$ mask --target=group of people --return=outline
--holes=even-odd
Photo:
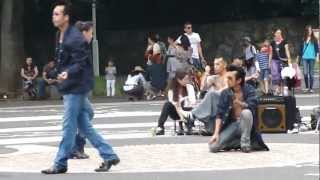
[[[257,97],[255,88],[246,81],[246,72],[243,68],[233,64],[227,65],[227,62],[221,57],[215,59],[214,69],[217,74],[207,77],[206,82],[207,91],[202,99],[197,99],[194,86],[190,74],[183,69],[179,69],[169,86],[168,95],[168,99],[164,104],[158,122],[157,128],[155,134],[158,135],[165,135],[165,123],[168,117],[179,122],[179,128],[176,135],[192,135],[195,120],[201,121],[205,124],[205,128],[201,130],[204,135],[213,135],[209,142],[209,147],[210,151],[215,153],[221,151],[236,149],[240,149],[244,152],[247,153],[253,150],[268,150],[268,148],[264,143],[260,135],[256,130],[256,117]],[[186,132],[183,127],[187,128]]]
[[[177,37],[174,35],[169,35],[167,39],[168,45],[167,47],[158,34],[154,33],[150,33],[147,38],[148,42],[145,54],[145,70],[142,70],[142,66],[138,66],[132,71],[136,73],[136,68],[141,70],[136,76],[141,78],[136,78],[133,74],[129,75],[124,87],[124,91],[131,96],[141,99],[145,96],[149,99],[161,96],[163,97],[167,87],[170,85],[171,81],[175,78],[176,72],[180,69],[185,69],[189,71],[193,71],[193,75],[197,72],[203,72],[207,61],[204,58],[201,45],[201,39],[200,35],[192,30],[192,25],[189,21],[184,24],[184,33]],[[128,85],[129,87],[135,78],[136,80],[134,84],[136,88],[131,87],[129,92],[125,90]]]
[[[299,66],[303,63],[303,70],[305,86],[304,93],[314,93],[314,71],[315,63],[319,58],[319,41],[316,37],[311,25],[307,25],[305,29],[299,52],[296,61],[292,60],[290,53],[288,41],[284,37],[281,29],[276,29],[272,40],[265,40],[258,44],[253,42],[250,37],[242,37],[241,42],[242,54],[232,58],[232,64],[243,67],[246,73],[246,82],[256,88],[259,88],[263,94],[286,95],[286,86],[291,90],[301,86],[302,76]],[[192,31],[192,25],[189,21],[184,24],[184,34],[179,36],[169,35],[167,39],[168,44],[167,48],[160,38],[158,34],[150,34],[148,37],[148,44],[145,54],[145,71],[138,65],[139,72],[135,78],[132,72],[124,86],[133,85],[129,92],[123,90],[128,94],[139,99],[144,97],[153,92],[154,96],[160,95],[164,96],[164,92],[170,85],[170,83],[175,77],[177,70],[184,69],[188,72],[192,72],[194,82],[198,91],[202,94],[207,88],[204,80],[207,76],[215,74],[213,66],[214,62],[205,61],[203,54],[200,35]],[[129,83],[136,82],[133,84]]]

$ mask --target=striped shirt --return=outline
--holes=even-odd
[[[262,52],[256,54],[256,60],[257,60],[259,64],[259,68],[262,70],[264,69],[268,69],[269,67],[269,54],[267,53],[260,53]]]

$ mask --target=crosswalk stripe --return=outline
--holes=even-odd
[[[154,116],[158,116],[160,115],[160,111],[155,112],[153,111],[121,111],[117,112],[113,112],[101,114],[95,114],[94,116],[95,120],[97,118],[103,118],[122,117],[143,117]],[[64,117],[61,115],[48,115],[46,116],[38,116],[18,117],[4,117],[0,118],[0,122],[17,122],[36,121],[41,121],[56,120],[60,120]]]
[[[140,128],[149,127],[153,127],[157,124],[154,122],[150,122],[152,123],[121,123],[103,124],[96,124],[95,123],[94,128],[101,129],[111,129],[130,128]],[[32,127],[14,128],[8,128],[0,129],[0,133],[5,133],[22,132],[26,132],[45,131],[57,131],[62,129],[62,128],[61,124],[60,126],[52,126],[36,127]]]
[[[25,144],[44,143],[60,142],[62,137],[60,136],[52,136],[50,137],[41,137],[21,138],[16,138],[4,139],[0,139],[0,145],[6,145]],[[138,132],[140,133],[128,133],[118,134],[106,135],[102,135],[106,140],[110,140],[129,139],[138,139],[149,138],[153,137],[151,133],[142,133]],[[155,138],[162,138],[171,137],[173,136],[158,136]]]
[[[99,113],[95,114],[94,118],[103,118],[122,117],[143,117],[154,116],[158,116],[160,115],[160,111],[116,111],[118,112]],[[48,115],[46,116],[34,116],[14,117],[4,117],[0,118],[0,123],[3,122],[18,122],[41,121],[56,120],[60,120],[64,117],[61,115]],[[301,111],[309,111],[319,106],[297,106],[300,110]]]

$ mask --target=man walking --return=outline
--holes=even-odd
[[[53,167],[40,171],[45,174],[56,174],[65,173],[67,170],[67,161],[72,151],[75,141],[77,131],[77,127],[85,135],[93,146],[98,150],[100,155],[104,160],[101,166],[94,170],[98,172],[105,172],[109,170],[112,165],[116,165],[121,161],[114,152],[111,146],[105,142],[101,135],[99,135],[93,127],[90,120],[90,110],[92,110],[90,103],[86,103],[88,93],[93,87],[93,75],[92,64],[89,55],[89,49],[83,36],[79,30],[69,24],[71,13],[71,4],[67,1],[61,0],[55,4],[52,17],[53,25],[59,29],[58,36],[57,35],[56,53],[58,80],[59,81],[58,85],[59,91],[63,94],[64,112],[63,133],[58,152],[55,159]]]

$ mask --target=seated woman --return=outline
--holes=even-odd
[[[23,79],[23,90],[32,98],[36,98],[36,92],[35,85],[35,81],[38,75],[38,71],[37,66],[33,64],[32,59],[33,58],[29,57],[27,58],[25,63],[21,69],[21,76]]]
[[[171,82],[169,86],[168,96],[168,100],[164,105],[162,109],[161,114],[158,121],[158,127],[156,131],[156,135],[164,135],[165,133],[164,125],[169,116],[170,116],[171,119],[176,120],[180,120],[181,118],[177,110],[181,107],[182,109],[186,110],[190,110],[192,107],[196,102],[196,98],[194,88],[190,83],[189,77],[186,72],[182,71],[183,70],[178,70],[175,77]],[[176,133],[179,135],[183,135],[184,133],[183,127],[183,123],[179,121],[179,131]],[[189,134],[191,130],[188,125],[188,131],[185,133]]]
[[[131,74],[129,74],[125,83],[123,87],[124,92],[130,96],[130,99],[136,98],[139,100],[141,100],[143,98],[144,94],[144,86],[146,83],[146,81],[142,73],[145,71],[139,66],[135,66],[135,67]]]

